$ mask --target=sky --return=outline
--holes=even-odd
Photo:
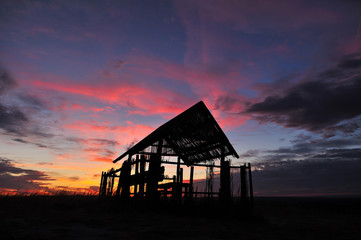
[[[229,0],[179,1],[9,1],[0,2],[0,192],[47,192],[68,191],[89,192],[97,190],[101,172],[120,165],[111,162],[130,146],[142,139],[162,124],[201,100],[206,104],[240,156],[239,160],[231,157],[232,165],[249,162],[253,165],[254,192],[256,196],[321,196],[361,195],[361,2],[349,0],[308,1],[304,0],[282,1],[233,1]],[[200,173],[195,178],[202,178]]]

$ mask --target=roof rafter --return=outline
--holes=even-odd
[[[221,148],[224,148],[226,156],[231,155],[237,158],[239,158],[237,153],[220,127],[208,109],[202,101],[201,101],[196,104],[182,113],[167,122],[158,128],[112,162],[116,163],[127,155],[131,155],[138,154],[146,148],[152,145],[161,139],[164,139],[167,143],[168,147],[172,148],[175,153],[188,165],[213,159],[220,157]]]

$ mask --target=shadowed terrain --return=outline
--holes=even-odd
[[[206,211],[201,207],[183,207],[179,209],[169,206],[163,208],[147,210],[122,206],[115,200],[100,200],[96,196],[59,195],[55,196],[0,196],[0,207],[1,217],[0,222],[2,239],[159,239],[322,239],[358,239],[358,227],[361,223],[360,218],[361,214],[360,199],[324,198],[256,198],[254,215],[242,217],[238,212],[232,211],[226,213],[220,209]]]

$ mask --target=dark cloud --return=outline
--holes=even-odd
[[[102,150],[101,148],[87,148],[85,149],[84,150],[84,151],[89,152],[98,152]]]
[[[26,94],[22,93],[24,94],[18,94],[17,96],[21,101],[27,105],[32,107],[35,108],[42,109],[46,108],[46,106],[43,101],[42,101],[38,98],[35,96],[30,95]]]
[[[37,147],[42,148],[47,148],[49,147],[45,145],[40,143],[34,143]]]
[[[272,122],[283,125],[287,127],[301,128],[315,132],[325,130],[330,134],[331,130],[340,130],[346,132],[354,132],[360,125],[354,122],[349,123],[347,122],[361,115],[361,53],[346,56],[340,60],[339,65],[321,72],[312,80],[307,82],[303,82],[289,89],[282,95],[280,94],[266,97],[264,101],[249,105],[245,112],[253,115],[255,119],[261,122]]]
[[[29,121],[27,117],[18,107],[8,106],[3,104],[7,93],[11,90],[15,88],[17,84],[13,78],[4,70],[0,68],[0,101],[1,99],[0,106],[0,128],[10,133],[15,133],[21,135],[21,130],[24,126],[24,124]]]
[[[29,142],[23,139],[17,138],[11,140],[22,143],[29,143]]]
[[[13,165],[12,160],[0,157],[0,189],[8,189],[22,191],[27,191],[31,190],[34,191],[38,190],[45,189],[48,181],[54,180],[45,173],[43,172],[32,170],[20,168]]]
[[[104,149],[102,150],[104,155],[107,156],[112,156],[116,153],[115,152],[108,149]]]
[[[28,117],[21,111],[15,107],[9,107],[5,106],[0,103],[0,129],[2,129],[9,133],[14,133],[18,135],[24,135],[24,131],[21,130],[23,130],[25,125],[28,121]]]
[[[276,196],[285,195],[361,195],[361,164],[360,153],[361,149],[355,150],[335,150],[323,155],[321,160],[315,160],[315,159],[299,161],[282,161],[265,164],[257,164],[261,169],[253,172],[254,186],[254,190],[260,195]],[[314,158],[320,158],[316,156]]]
[[[53,165],[53,163],[44,162],[40,162],[37,164],[42,165]]]
[[[217,98],[215,103],[214,110],[229,111],[233,109],[234,107],[239,101],[236,97],[228,95],[224,95]]]
[[[43,127],[33,120],[39,118],[41,112],[46,109],[45,104],[38,98],[27,93],[16,91],[17,82],[0,66],[0,114],[0,129],[4,130],[6,134],[20,136],[28,136],[28,135],[44,137],[50,137],[43,131]],[[22,142],[18,137],[15,141]],[[28,141],[22,140],[23,143],[29,143]]]
[[[137,139],[133,139],[133,140],[129,142],[125,145],[125,149],[128,150],[132,148],[138,141]]]
[[[72,138],[67,138],[66,140],[73,142],[85,144],[97,145],[102,146],[114,146],[119,145],[119,142],[115,141],[116,140],[103,139],[97,138],[91,139],[87,139],[71,137]]]
[[[16,87],[16,82],[9,74],[9,73],[4,70],[1,70],[0,73],[0,96],[4,94],[10,90]]]
[[[361,67],[361,58],[357,58],[360,57],[360,54],[353,54],[346,57],[340,62],[338,66],[340,69],[345,68],[357,68]]]
[[[117,70],[121,69],[125,64],[126,63],[122,60],[116,60],[112,62],[112,67]]]
[[[260,151],[261,150],[248,150],[248,151],[240,155],[239,154],[240,158],[245,158],[254,157],[258,156],[258,155]]]
[[[104,139],[88,139],[92,142],[99,145],[102,145],[115,146],[120,144],[118,142],[114,140]]]
[[[59,150],[60,148],[56,146],[57,145],[49,142],[48,142],[44,144],[44,143],[37,142],[34,140],[29,140],[31,141],[26,140],[23,138],[16,138],[12,139],[12,140],[19,143],[28,144],[35,146],[39,148],[47,148],[55,150]]]
[[[307,152],[305,147],[303,152],[294,147],[270,151],[250,151],[246,153],[247,157],[257,157],[256,162],[252,161],[252,166],[253,188],[256,196],[311,196],[334,195],[346,195],[361,196],[361,148],[357,148],[341,149],[343,148],[324,149],[322,152],[316,151]],[[239,172],[232,169],[232,188],[234,194],[239,194],[240,188],[240,177]],[[195,182],[195,187],[203,191],[205,188],[205,180]],[[218,190],[219,184],[219,175],[214,175],[214,181],[213,188]],[[309,145],[308,149],[313,149]]]
[[[77,177],[68,177],[67,179],[71,181],[77,181],[81,178]]]
[[[303,133],[296,136],[294,140],[290,141],[293,145],[270,150],[250,150],[241,155],[243,161],[251,162],[254,169],[253,175],[255,192],[259,195],[275,196],[288,195],[361,195],[361,133],[357,131],[352,136],[340,137],[335,136],[331,138],[326,139],[311,133]]]

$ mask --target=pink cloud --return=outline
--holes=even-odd
[[[75,95],[80,95],[93,98],[109,104],[116,104],[130,108],[130,113],[141,113],[145,115],[152,114],[157,114],[170,113],[177,114],[181,112],[181,110],[186,108],[191,101],[187,99],[185,99],[183,95],[160,86],[149,87],[143,84],[143,86],[123,81],[114,82],[110,84],[101,85],[97,83],[93,84],[91,82],[84,84],[77,83],[72,81],[57,78],[60,79],[55,82],[49,82],[45,80],[34,80],[30,84],[40,89],[50,90]],[[74,104],[69,104],[71,105],[60,106],[60,109],[72,109],[81,108],[80,105]],[[97,112],[111,109],[84,108],[78,110],[91,110]]]
[[[221,71],[217,71],[212,68],[195,68],[186,66],[169,60],[143,54],[134,53],[126,59],[127,64],[122,67],[122,73],[113,72],[107,76],[103,77],[100,75],[91,78],[86,82],[78,82],[59,75],[39,75],[33,74],[24,77],[23,83],[32,88],[36,87],[39,94],[43,94],[46,100],[47,91],[51,91],[74,96],[79,96],[102,102],[111,108],[103,107],[86,106],[82,104],[70,102],[69,100],[51,102],[51,108],[56,111],[73,112],[80,111],[97,113],[107,111],[112,111],[116,105],[122,106],[127,108],[129,114],[150,115],[158,114],[168,119],[177,115],[201,99],[215,112],[219,111],[221,118],[232,119],[222,115],[223,109],[215,109],[215,103],[218,98],[232,94],[237,95],[237,107],[230,110],[240,112],[244,107],[245,99],[237,93],[237,90],[249,82],[249,80],[241,74],[238,68],[240,63]],[[190,87],[193,93],[185,95],[180,91],[170,89],[169,86],[173,81]],[[159,79],[169,79],[169,83],[159,82]],[[101,126],[102,129],[110,129],[110,127]],[[113,129],[121,130],[121,127],[113,127]],[[236,121],[229,125],[235,126]],[[69,124],[66,128],[72,128]],[[239,121],[241,126],[243,121]],[[95,125],[92,130],[96,130]]]

